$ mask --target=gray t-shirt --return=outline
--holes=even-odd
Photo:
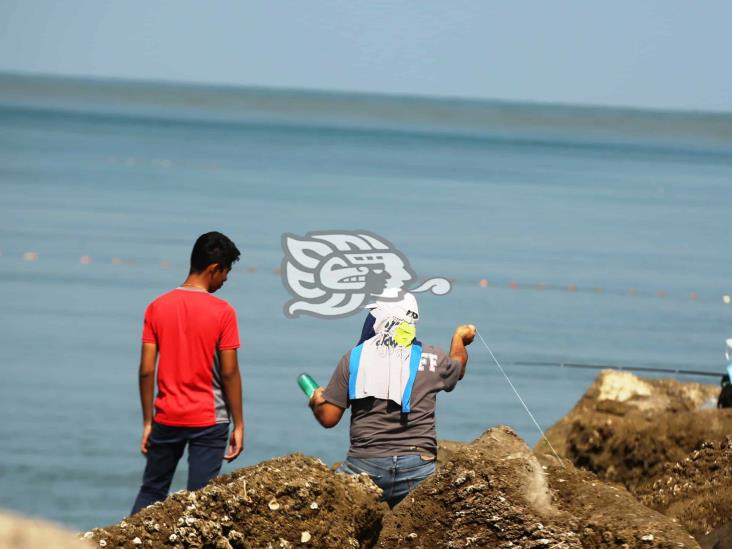
[[[429,453],[435,456],[437,451],[435,420],[436,394],[440,391],[452,391],[459,380],[461,368],[460,363],[452,359],[439,347],[423,345],[421,361],[413,386],[411,398],[411,411],[407,414],[402,413],[401,406],[392,401],[370,397],[351,401],[348,397],[350,351],[342,357],[324,392],[324,398],[329,402],[343,408],[351,406],[350,442],[349,457],[360,458],[406,455],[417,453]]]

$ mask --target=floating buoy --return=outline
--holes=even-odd
[[[640,290],[634,287],[623,289],[619,287],[583,286],[579,287],[575,284],[562,285],[555,283],[536,282],[526,281],[520,283],[516,280],[494,280],[492,286],[488,278],[482,278],[477,281],[480,288],[509,288],[513,290],[524,289],[542,291],[565,291],[571,293],[579,293],[608,294],[616,296],[643,297],[655,297],[659,299],[669,298],[669,293],[665,290]],[[41,255],[36,251],[26,251],[20,257],[22,261],[29,262],[39,261]],[[113,257],[111,261],[112,265],[126,265],[132,267],[138,264],[135,260],[118,257]],[[80,265],[92,265],[94,261],[91,255],[80,255],[78,259]],[[169,269],[175,266],[175,262],[165,259],[157,261],[161,269]],[[689,291],[687,295],[689,301],[700,301],[702,296],[696,291]],[[253,274],[261,271],[258,265],[249,265],[244,268],[245,272]],[[279,267],[264,267],[265,271],[280,276],[283,270]],[[728,305],[732,303],[732,294],[723,294],[722,302]],[[453,285],[464,282],[452,278],[448,281]],[[158,165],[165,165],[169,161],[155,160]],[[136,163],[137,159],[132,157],[127,159],[128,163]],[[683,294],[672,294],[678,300],[682,300]],[[1,249],[0,257],[4,257]],[[15,260],[18,260],[18,256],[14,255]],[[124,157],[120,161],[125,162]]]

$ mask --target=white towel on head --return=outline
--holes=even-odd
[[[400,299],[392,300],[379,300],[366,306],[365,308],[371,310],[373,316],[377,317],[377,322],[380,314],[383,317],[393,316],[415,325],[419,317],[418,304],[414,295],[406,291]]]
[[[400,324],[405,322],[415,326],[418,318],[418,310],[416,300],[412,294],[407,293],[400,301],[379,301],[368,307],[375,318],[374,327],[375,336],[363,342],[355,386],[355,398],[372,397],[392,401],[401,405],[410,376],[410,363],[413,346],[403,347],[395,341],[395,333]]]
[[[393,336],[396,328],[402,321],[393,317],[377,317],[375,325],[376,335],[364,342],[362,346],[355,388],[357,398],[373,397],[392,401],[400,405],[410,374],[411,345],[405,348],[396,343]]]

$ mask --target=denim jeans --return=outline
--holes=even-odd
[[[152,430],[148,443],[147,463],[144,473],[141,487],[130,514],[133,515],[146,506],[166,498],[179,460],[188,444],[188,460],[189,466],[187,490],[196,490],[204,486],[219,473],[228,443],[229,424],[225,423],[207,427],[196,428],[190,427],[176,427],[153,423]]]
[[[426,460],[417,454],[412,455],[366,458],[360,458],[348,457],[336,471],[351,474],[367,473],[371,478],[383,491],[382,500],[386,501],[392,508],[398,503],[423,481],[435,472],[435,460]]]

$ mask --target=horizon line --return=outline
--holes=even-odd
[[[105,84],[122,83],[137,85],[161,85],[173,87],[178,86],[189,88],[267,92],[277,94],[293,93],[324,97],[333,96],[411,101],[425,103],[468,103],[488,105],[502,105],[516,107],[520,106],[541,109],[588,111],[593,110],[658,115],[687,116],[711,116],[732,117],[732,108],[728,111],[691,108],[668,108],[631,105],[617,105],[593,103],[576,103],[557,101],[525,100],[452,95],[435,95],[412,93],[382,92],[342,89],[330,89],[310,87],[294,87],[218,82],[206,82],[182,80],[134,78],[119,76],[107,76],[76,74],[48,73],[0,69],[0,78],[5,77],[28,79],[62,80]]]

